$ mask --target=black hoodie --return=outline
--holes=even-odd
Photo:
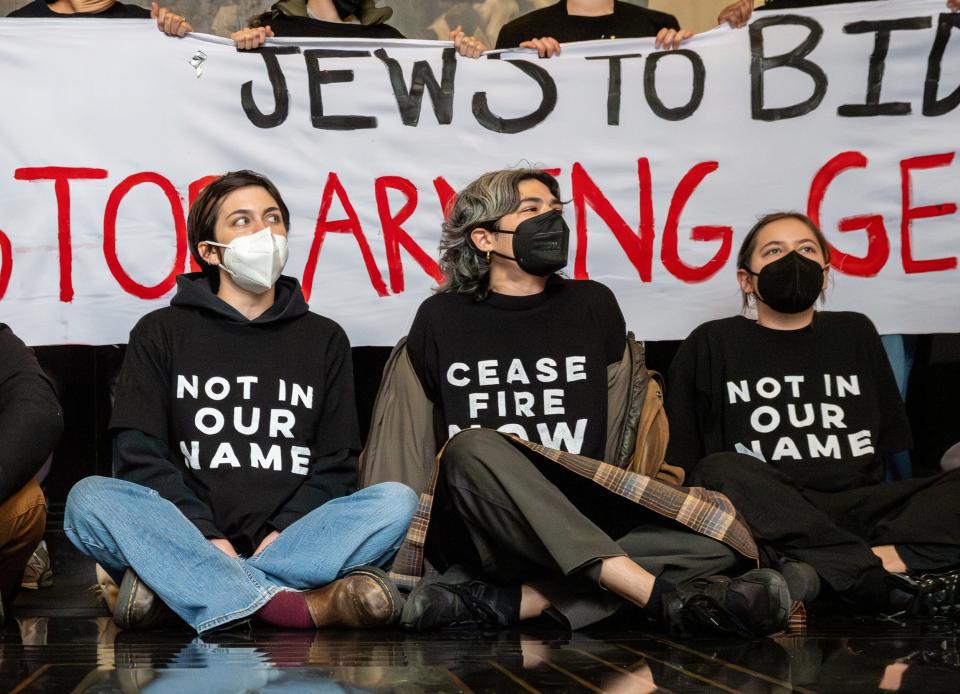
[[[5,501],[17,492],[37,473],[59,441],[63,428],[63,418],[59,403],[53,389],[32,352],[5,324],[0,323],[0,502]]]
[[[360,448],[348,338],[337,323],[309,311],[297,281],[286,276],[277,280],[274,306],[252,321],[216,296],[201,273],[178,276],[178,290],[169,307],[149,313],[133,328],[118,384],[111,427],[116,433],[115,464],[118,477],[152,488],[171,501],[209,538],[228,538],[239,553],[249,555],[270,531],[281,530],[327,501],[350,493],[356,485],[356,451]]]

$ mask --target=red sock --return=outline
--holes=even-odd
[[[302,593],[294,591],[282,591],[277,594],[255,613],[262,621],[274,626],[303,629],[315,628],[305,599]]]

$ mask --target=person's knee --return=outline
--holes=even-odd
[[[10,533],[10,541],[19,546],[33,547],[43,539],[47,514],[44,494],[35,480],[31,479],[27,485],[4,503],[3,507],[4,516],[12,519],[9,528],[4,528],[5,534]]]
[[[80,480],[73,486],[68,494],[65,510],[64,523],[66,527],[76,527],[78,523],[95,516],[101,511],[115,506],[117,493],[123,485],[130,484],[114,478],[98,476],[91,476]]]
[[[708,575],[723,574],[728,574],[740,564],[740,557],[732,548],[721,542],[712,538],[702,537],[702,541],[697,548],[697,556],[702,560],[704,573]]]
[[[394,526],[408,526],[417,508],[419,501],[419,497],[410,487],[398,482],[383,482],[372,487],[377,490],[383,503],[382,513],[387,525]]]
[[[489,456],[483,455],[483,451],[487,449],[492,445],[497,445],[503,441],[502,436],[493,430],[485,429],[466,429],[454,435],[446,444],[441,460],[441,467],[448,480],[461,480],[474,478],[477,473],[488,469],[491,461]]]

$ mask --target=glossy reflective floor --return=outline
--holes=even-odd
[[[746,642],[701,640],[679,643],[663,636],[622,630],[572,634],[469,631],[419,637],[393,632],[298,633],[253,628],[198,640],[185,632],[119,633],[107,617],[20,617],[5,627],[0,658],[0,690],[11,692],[327,692],[532,692],[536,691],[675,692],[960,692],[956,631],[951,625],[871,623],[831,619],[804,636],[797,635]]]
[[[458,631],[416,636],[397,631],[304,633],[245,626],[199,640],[186,631],[122,632],[116,629],[88,586],[93,584],[92,567],[57,540],[55,527],[50,532],[56,577],[54,588],[21,595],[4,628],[0,645],[0,692],[410,692],[674,692],[887,692],[960,693],[960,628],[949,621],[897,621],[859,618],[822,609],[811,615],[805,633],[751,641],[701,639],[679,642],[657,633],[612,625],[574,634],[543,630],[490,632]]]

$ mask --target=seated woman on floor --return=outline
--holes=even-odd
[[[160,622],[166,605],[199,633],[255,616],[270,624],[295,628],[338,626],[369,627],[390,625],[399,615],[400,595],[380,568],[390,562],[403,538],[417,502],[414,492],[399,483],[385,483],[354,493],[359,442],[349,342],[341,327],[310,311],[296,279],[280,275],[287,259],[288,210],[272,182],[250,171],[226,173],[206,186],[191,207],[188,223],[190,250],[203,272],[179,276],[171,306],[149,313],[134,327],[118,383],[112,422],[116,478],[88,477],[73,487],[68,498],[63,529],[75,546],[93,558],[121,585],[113,616],[119,626],[143,628]]]
[[[4,609],[8,607],[19,591],[27,563],[44,534],[46,515],[46,501],[35,477],[58,443],[63,430],[62,412],[53,388],[30,349],[5,324],[0,323],[0,463],[0,627],[4,621]]]
[[[903,610],[939,614],[955,610],[960,562],[960,472],[882,484],[885,459],[911,446],[910,429],[894,378],[874,325],[860,313],[815,311],[815,304],[828,286],[831,247],[815,224],[801,213],[783,212],[761,218],[744,239],[737,260],[737,274],[745,307],[756,306],[756,321],[741,315],[701,324],[682,344],[670,369],[666,401],[671,433],[667,462],[687,469],[695,483],[725,493],[748,522],[761,547],[793,584],[806,585],[805,599],[813,599],[822,580],[832,590],[862,606],[882,610]]]
[[[641,382],[653,389],[643,365],[642,348],[627,337],[623,315],[611,291],[597,282],[565,280],[556,273],[566,265],[569,231],[563,218],[558,182],[543,170],[517,169],[486,173],[459,192],[442,228],[441,265],[446,282],[420,307],[405,345],[388,363],[362,465],[364,483],[396,478],[431,496],[434,456],[444,442],[432,508],[423,502],[393,570],[399,581],[419,573],[416,540],[426,531],[426,556],[443,575],[420,582],[409,596],[401,620],[406,627],[420,630],[469,623],[503,627],[546,614],[576,630],[634,604],[678,633],[716,627],[742,634],[767,634],[783,627],[790,604],[784,579],[770,569],[749,571],[737,580],[715,575],[738,564],[734,549],[750,555],[755,549],[747,531],[723,497],[672,485],[599,462],[607,458],[628,467],[633,446],[621,445],[630,427],[627,401],[640,408],[632,387]]]

